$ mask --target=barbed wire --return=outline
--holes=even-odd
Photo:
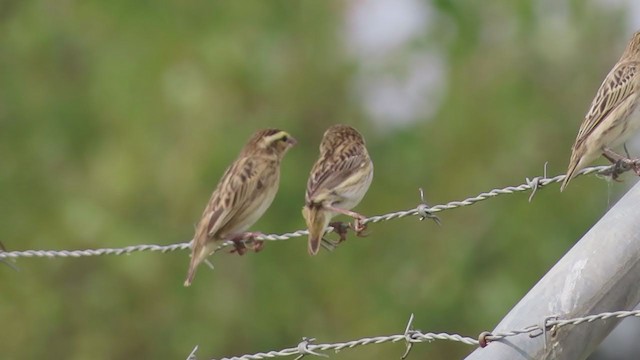
[[[423,332],[413,329],[414,314],[411,314],[404,333],[400,334],[362,338],[346,342],[315,344],[315,338],[304,338],[297,346],[275,351],[263,352],[223,358],[211,360],[257,360],[298,355],[297,360],[309,355],[328,357],[325,352],[331,350],[338,352],[345,349],[350,349],[360,346],[388,343],[404,342],[406,348],[402,359],[406,359],[414,344],[439,340],[445,340],[459,342],[468,345],[484,347],[490,345],[489,343],[510,337],[527,334],[532,338],[542,335],[546,337],[547,333],[569,325],[575,326],[586,323],[613,318],[619,319],[629,317],[640,317],[640,309],[631,311],[621,311],[609,312],[567,319],[560,319],[557,315],[546,317],[540,324],[532,325],[522,329],[499,333],[482,332],[477,338],[466,337],[458,334]],[[196,360],[196,352],[199,346],[196,346],[189,355],[187,360]]]
[[[578,325],[613,318],[640,317],[640,310],[608,312],[569,319],[561,319],[556,315],[547,317],[539,324],[535,324],[522,329],[495,333],[483,332],[476,338],[463,336],[458,334],[423,332],[412,328],[414,318],[412,314],[403,334],[369,337],[345,342],[316,344],[314,338],[304,338],[297,346],[277,351],[262,352],[218,359],[222,360],[257,360],[298,355],[297,360],[309,355],[326,357],[325,352],[331,350],[336,352],[361,346],[386,343],[405,342],[406,349],[402,359],[406,358],[414,344],[439,340],[445,340],[463,343],[467,345],[485,347],[491,342],[528,333],[531,338],[542,335],[546,337],[546,333],[570,325]],[[549,184],[563,182],[565,174],[547,178],[545,165],[543,176],[525,179],[525,183],[519,185],[493,189],[459,201],[452,201],[442,205],[429,206],[425,203],[423,191],[419,188],[421,203],[413,209],[397,211],[364,219],[361,224],[377,223],[412,216],[419,216],[421,221],[428,218],[440,223],[435,213],[471,205],[501,195],[512,194],[532,190],[529,202],[539,189]],[[4,251],[0,247],[0,260],[24,257],[50,258],[61,257],[80,257],[110,255],[122,255],[146,251],[164,253],[190,249],[190,241],[167,245],[148,244],[127,246],[120,248],[105,248],[78,250],[42,250]],[[588,167],[580,171],[576,176],[594,174],[609,177],[618,175],[631,169],[623,165],[617,165]],[[271,241],[281,241],[308,235],[307,229],[280,234],[265,234],[257,236],[254,240]],[[186,360],[196,360],[197,345],[188,356]],[[229,240],[221,244],[218,249],[233,245]],[[328,227],[327,232],[332,231],[333,227]]]
[[[448,203],[430,207],[424,201],[423,194],[420,188],[421,202],[416,208],[398,211],[376,216],[372,216],[361,221],[362,224],[377,223],[412,216],[419,216],[421,220],[429,218],[439,223],[439,219],[434,215],[435,213],[467,206],[501,195],[512,194],[532,190],[529,202],[537,191],[546,185],[553,183],[561,183],[566,175],[558,175],[550,178],[546,178],[546,163],[545,165],[544,175],[532,179],[526,178],[525,183],[515,186],[509,186],[502,188],[496,188],[459,201],[452,201]],[[106,248],[75,250],[35,250],[13,251],[0,251],[0,260],[11,258],[29,257],[42,258],[71,257],[75,258],[82,257],[110,255],[124,255],[144,251],[165,253],[180,250],[190,250],[190,241],[167,245],[147,244],[127,246],[120,248]],[[595,174],[608,177],[628,171],[630,167],[622,165],[611,165],[590,167],[580,170],[576,176]],[[308,230],[299,230],[293,232],[278,234],[265,234],[257,236],[253,240],[272,241],[281,241],[308,235]],[[216,250],[216,251],[234,244],[230,241],[224,241]],[[333,227],[328,227],[327,232],[333,231]]]

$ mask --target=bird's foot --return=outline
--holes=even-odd
[[[344,241],[346,241],[349,227],[349,225],[345,223],[340,221],[335,221],[337,222],[331,222],[329,225],[334,228],[333,229],[333,233],[334,231],[339,237],[338,244]]]
[[[230,253],[238,253],[239,255],[243,255],[248,251],[246,250],[251,250],[257,253],[264,248],[264,241],[255,239],[258,237],[264,235],[263,233],[259,232],[245,232],[234,236],[230,239],[234,244],[234,248]]]
[[[618,182],[622,182],[622,180],[619,180],[619,176],[630,169],[630,162],[626,159],[622,158],[615,161],[611,173],[611,177],[613,180]]]
[[[625,144],[625,150],[626,156],[618,154],[609,148],[603,148],[603,156],[613,163],[613,168],[610,174],[613,180],[618,181],[618,177],[623,173],[629,170],[633,170],[636,174],[636,175],[640,176],[640,158],[632,159],[630,156]]]
[[[352,225],[350,225],[355,231],[357,236],[362,237],[369,235],[363,233],[366,228],[366,224],[363,222],[366,221],[367,217],[361,214],[348,210],[332,206],[326,206],[326,209],[337,213],[346,215],[351,217],[355,219]]]
[[[236,253],[241,256],[245,254],[247,250],[247,248],[243,241],[238,239],[234,239],[230,240],[233,242],[234,249],[231,250],[230,253]]]
[[[618,160],[614,164],[613,168],[610,173],[612,179],[616,181],[620,182],[622,181],[617,179],[620,175],[632,169],[636,175],[640,176],[640,158],[634,159],[627,158],[623,158]]]
[[[370,234],[364,232],[367,228],[366,224],[362,222],[367,218],[363,216],[360,218],[361,217],[355,218],[353,225],[352,225],[357,237],[365,237],[369,235]]]
[[[629,158],[617,153],[611,149],[607,147],[606,146],[603,150],[602,155],[608,160],[612,163],[614,164],[618,162],[623,160],[627,160]]]

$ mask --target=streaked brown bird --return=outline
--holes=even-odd
[[[339,214],[347,215],[355,219],[355,230],[360,233],[365,227],[359,222],[366,218],[361,214],[351,211],[362,199],[366,193],[373,178],[373,165],[366,148],[364,139],[360,133],[351,126],[343,125],[334,125],[325,132],[320,147],[320,157],[311,170],[307,185],[305,200],[305,205],[302,212],[305,219],[309,232],[308,252],[312,255],[317,255],[325,230],[333,217]]]
[[[613,163],[626,162],[633,166],[637,174],[639,169],[636,162],[614,152],[611,148],[621,145],[640,128],[640,99],[639,95],[640,83],[640,31],[635,33],[618,61],[603,81],[581,125],[573,147],[566,177],[561,187],[562,192],[577,172],[585,167],[601,154]]]
[[[226,171],[219,182],[208,203],[196,228],[195,236],[192,241],[192,250],[188,273],[184,285],[189,286],[192,282],[198,265],[206,259],[215,249],[221,241],[230,240],[235,241],[237,253],[242,254],[245,249],[244,244],[240,241],[250,239],[260,233],[244,233],[261,217],[271,204],[278,190],[281,160],[290,148],[296,144],[296,140],[287,132],[276,129],[265,129],[254,134],[246,144],[235,161]],[[259,243],[254,246],[254,250],[258,250]]]

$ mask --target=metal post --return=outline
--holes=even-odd
[[[560,319],[572,318],[609,311],[633,309],[640,301],[640,181],[588,231],[576,245],[554,266],[504,318],[495,329],[495,333],[524,328],[531,325],[543,323],[546,317],[557,314]],[[566,326],[545,335],[532,338],[527,334],[510,337],[489,343],[487,347],[475,350],[465,360],[572,359],[585,359],[619,322],[615,318],[576,326]],[[555,239],[542,239],[547,242]],[[573,216],[568,212],[567,217]]]

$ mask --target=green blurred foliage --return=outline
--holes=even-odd
[[[414,207],[419,202],[417,187],[424,187],[431,205],[461,199],[492,188],[522,183],[525,177],[540,175],[546,160],[551,175],[564,172],[576,130],[598,86],[630,35],[625,29],[623,10],[581,1],[561,1],[568,25],[554,28],[555,3],[530,0],[483,2],[436,0],[427,2],[435,12],[413,50],[437,49],[447,64],[445,96],[435,115],[399,128],[373,126],[353,91],[352,80],[360,65],[343,44],[346,1],[90,1],[2,0],[0,8],[0,239],[9,250],[90,248],[187,241],[216,182],[253,130],[275,126],[290,131],[300,143],[283,161],[281,190],[270,210],[253,229],[279,233],[303,228],[301,209],[306,178],[325,127],[342,121],[358,127],[367,138],[377,174],[368,195],[356,210],[371,215]],[[71,259],[19,259],[19,273],[0,265],[0,357],[4,359],[182,359],[199,343],[199,358],[221,357],[294,346],[304,335],[328,342],[401,332],[411,312],[416,314],[415,328],[472,335],[491,328],[606,210],[612,201],[612,189],[599,179],[577,178],[562,195],[554,184],[527,203],[528,194],[499,197],[470,207],[442,213],[443,227],[409,218],[371,225],[368,238],[351,238],[336,251],[309,258],[304,238],[268,244],[263,252],[246,256],[214,255],[215,272],[202,267],[191,289],[182,287],[188,261],[187,252]],[[460,358],[473,349],[457,343],[436,342],[414,347],[412,358]],[[403,352],[402,343],[341,352],[335,359],[396,358]]]

